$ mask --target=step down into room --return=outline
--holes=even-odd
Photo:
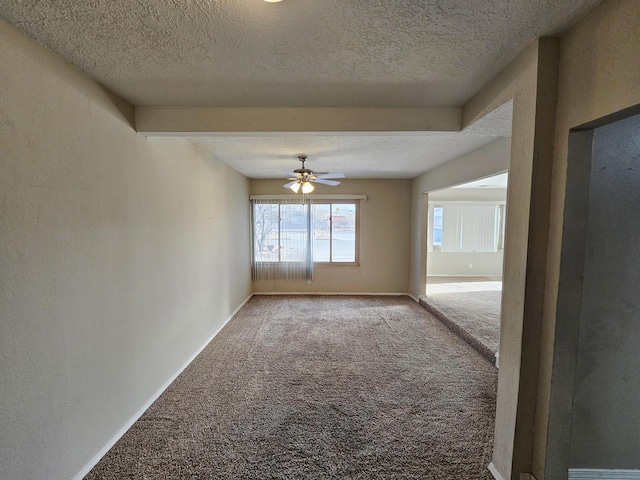
[[[501,283],[499,279],[489,278],[456,277],[429,277],[427,289],[428,295],[420,297],[420,302],[422,306],[491,362],[496,363],[496,354],[499,346],[500,324]]]

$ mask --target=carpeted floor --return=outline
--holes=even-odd
[[[486,468],[491,458],[497,374],[493,366],[409,297],[363,296],[254,296],[85,478],[90,479],[419,479],[492,479]]]
[[[502,289],[502,282],[498,279],[487,277],[428,277],[427,284],[427,296],[421,298],[421,303],[432,313],[486,357],[492,361],[499,347],[500,327],[500,316]]]

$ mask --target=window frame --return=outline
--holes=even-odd
[[[330,249],[330,261],[312,261],[313,265],[321,267],[332,266],[359,266],[360,256],[359,257],[360,243],[360,198],[333,198],[327,199],[317,198],[312,198],[311,202],[305,204],[309,209],[310,219],[313,216],[312,209],[314,205],[330,205],[330,237],[329,241]],[[354,261],[347,261],[349,262],[331,260],[333,247],[332,243],[333,237],[333,228],[332,213],[333,205],[353,205],[355,208],[355,228]],[[276,198],[276,202],[265,202],[264,204],[278,205],[278,260],[258,261],[252,260],[252,263],[259,263],[265,265],[284,265],[295,262],[281,259],[282,231],[281,227],[282,223],[282,216],[281,212],[282,206],[288,203],[284,200],[278,202]],[[251,254],[253,260],[256,256],[255,223],[255,204],[251,205]],[[313,244],[313,225],[310,225],[308,229],[309,238]]]
[[[315,205],[330,205],[329,209],[330,213],[329,222],[330,225],[329,230],[330,234],[329,241],[330,261],[313,261],[314,265],[321,266],[359,266],[360,224],[360,200],[341,199],[327,199],[319,200],[314,200],[311,204],[312,208]],[[354,205],[355,209],[355,221],[354,260],[353,262],[337,261],[332,260],[333,256],[333,205]]]

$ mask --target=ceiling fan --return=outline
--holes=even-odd
[[[340,184],[340,182],[332,179],[345,178],[344,174],[342,173],[315,172],[305,167],[305,162],[308,156],[298,156],[298,158],[302,164],[302,168],[297,169],[293,171],[294,176],[287,178],[291,181],[284,185],[285,188],[289,188],[296,193],[301,189],[303,194],[307,194],[313,191],[314,187],[311,182],[323,184],[331,186],[336,186]]]

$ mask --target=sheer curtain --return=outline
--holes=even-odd
[[[310,232],[312,209],[310,208],[311,200],[307,197],[301,195],[270,199],[251,199],[252,213],[253,244],[252,253],[252,276],[254,280],[271,280],[275,279],[290,280],[304,280],[311,282],[313,274],[313,256]]]

